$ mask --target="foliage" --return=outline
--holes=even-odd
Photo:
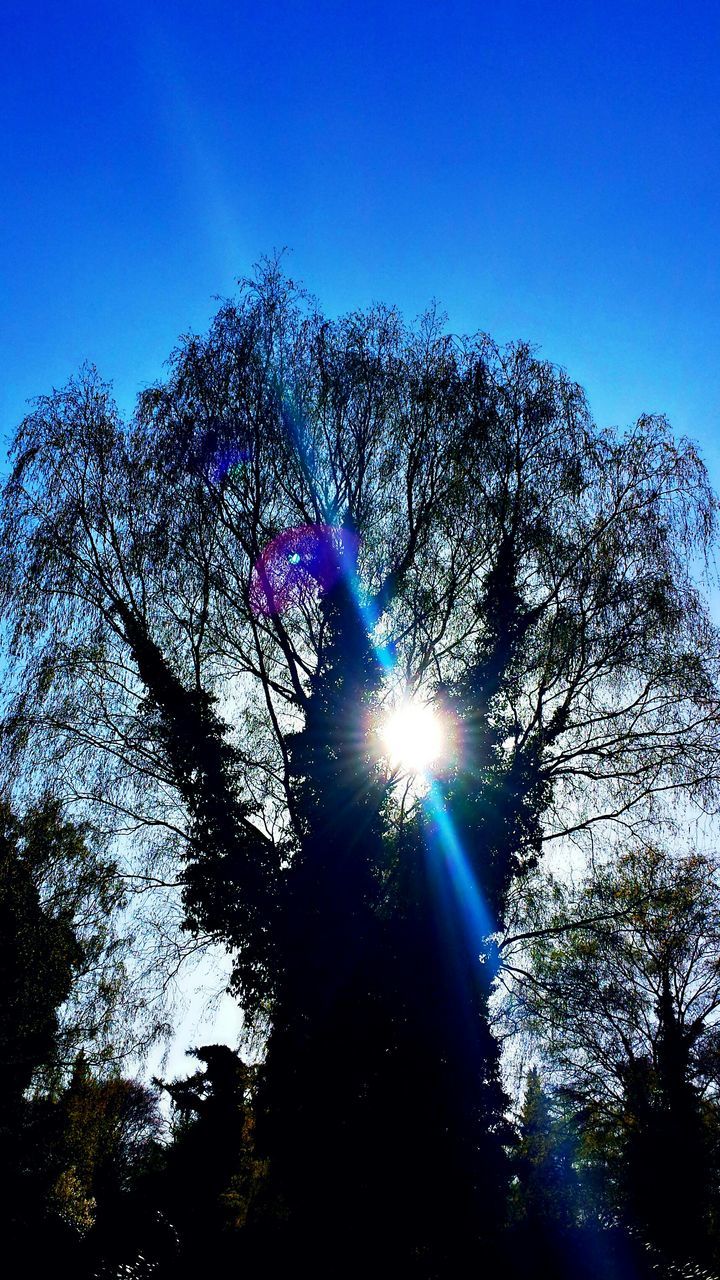
[[[135,1087],[124,1081],[100,1082],[89,1077],[88,1059],[104,1070],[117,1049],[115,1034],[124,976],[122,947],[116,931],[116,918],[125,898],[113,864],[87,830],[64,819],[59,803],[47,797],[18,817],[5,801],[0,808],[0,1128],[1,1144],[0,1191],[10,1244],[25,1251],[28,1267],[41,1266],[54,1253],[74,1269],[80,1266],[80,1240],[95,1224],[97,1205],[107,1199],[98,1168],[108,1168],[108,1156],[91,1149],[97,1105],[78,1115],[78,1065],[67,1087],[78,1045],[84,1045],[84,1096],[103,1094],[106,1112],[113,1093],[124,1097]],[[115,1105],[115,1148],[125,1151],[130,1138],[129,1116]]]
[[[531,871],[549,839],[593,839],[615,828],[641,832],[672,794],[715,803],[718,777],[718,643],[691,571],[710,552],[717,512],[704,467],[689,441],[675,442],[663,417],[644,416],[625,434],[596,428],[580,388],[521,342],[500,350],[488,337],[453,338],[433,311],[411,330],[385,306],[331,321],[271,262],[220,310],[207,336],[182,339],[164,381],[143,394],[132,422],[122,423],[106,386],[92,369],[37,403],[18,431],[0,526],[0,568],[11,677],[1,749],[15,787],[53,782],[86,811],[127,824],[179,869],[186,929],[233,952],[233,986],[252,1021],[270,1032],[259,1097],[258,1134],[277,1201],[288,1204],[288,1248],[323,1215],[360,1251],[393,1225],[397,1265],[433,1271],[450,1237],[457,1256],[479,1234],[490,1249],[506,1186],[504,1099],[487,1009],[513,886]],[[437,791],[485,923],[470,930],[431,804],[409,803],[372,754],[369,715],[403,685],[437,698],[458,723],[459,751]],[[344,530],[342,573],[301,566],[304,586],[283,608],[258,609],[258,574],[270,547],[311,526]]]
[[[28,1018],[39,1000],[47,1009],[44,1043],[31,1052],[32,1073],[40,1071],[37,1083],[49,1088],[60,1084],[71,1068],[79,1048],[98,1065],[116,1058],[126,1050],[124,1016],[131,993],[126,966],[129,941],[121,931],[120,920],[128,898],[115,860],[107,854],[103,841],[86,825],[66,819],[59,801],[45,795],[19,818],[5,802],[2,807],[3,843],[2,893],[7,922],[4,931],[6,975],[5,990],[16,1012],[10,1018]],[[8,1028],[4,1062],[10,1062],[10,1040],[18,1051],[24,1033],[14,1024]],[[26,1073],[24,1088],[31,1082]]]
[[[559,1104],[559,1099],[550,1096],[544,1088],[537,1068],[531,1068],[527,1077],[525,1092],[518,1119],[518,1139],[514,1153],[516,1174],[515,1199],[516,1214],[538,1232],[567,1229],[577,1221],[581,1210],[581,1187],[575,1163],[579,1146],[572,1120]]]
[[[128,1188],[149,1147],[159,1137],[161,1125],[155,1093],[146,1086],[118,1075],[98,1080],[90,1073],[84,1058],[80,1055],[69,1085],[59,1101],[62,1118],[64,1169],[54,1193],[58,1204],[65,1203],[68,1214],[76,1213],[75,1204],[82,1202],[81,1217],[95,1222],[93,1207],[100,1206],[101,1212],[108,1213],[112,1205]],[[72,1198],[64,1195],[69,1182],[73,1189]]]
[[[521,343],[502,352],[487,339],[450,339],[432,312],[413,333],[386,307],[330,323],[272,265],[233,302],[223,305],[207,338],[189,338],[176,350],[167,382],[145,393],[131,425],[121,423],[107,389],[92,370],[37,405],[20,429],[5,499],[2,544],[5,608],[17,693],[6,722],[5,759],[41,779],[58,774],[79,794],[189,842],[185,894],[188,919],[239,950],[237,982],[248,1007],[272,990],[274,920],[299,833],[288,763],[288,738],[302,726],[325,639],[320,594],[287,614],[258,618],[250,607],[251,574],[262,550],[281,529],[316,522],[348,526],[360,537],[359,586],[368,616],[413,687],[429,680],[477,686],[479,655],[486,668],[474,710],[480,724],[500,717],[507,736],[485,750],[521,772],[527,760],[555,790],[544,834],[585,830],[606,819],[638,822],[669,786],[708,793],[716,783],[717,697],[711,626],[687,567],[712,537],[716,508],[695,449],[673,440],[663,419],[645,417],[624,437],[593,427],[581,390]],[[249,462],[224,470],[217,461],[241,441]],[[212,896],[218,882],[235,890]]]
[[[254,1072],[226,1045],[209,1045],[188,1051],[203,1064],[193,1075],[162,1086],[171,1097],[173,1112],[172,1135],[155,1183],[158,1199],[166,1216],[178,1232],[189,1272],[196,1265],[209,1265],[214,1258],[239,1256],[238,1232],[244,1227],[256,1198],[263,1195],[267,1171],[255,1148],[253,1096]]]
[[[616,1203],[625,1204],[656,1242],[682,1256],[707,1250],[713,1186],[717,1177],[720,974],[720,906],[714,861],[695,853],[674,856],[654,847],[637,847],[597,870],[574,892],[556,885],[542,929],[529,941],[529,956],[518,992],[540,1051],[604,1158],[615,1187]]]
[[[0,1057],[0,1097],[8,1124],[12,1122],[37,1069],[57,1058],[59,1030],[58,1010],[68,997],[75,974],[84,960],[72,912],[55,911],[41,900],[41,882],[54,849],[40,814],[32,814],[23,827],[6,805],[2,809],[0,839]]]

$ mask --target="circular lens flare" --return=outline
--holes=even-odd
[[[290,528],[277,535],[265,548],[252,570],[250,589],[250,604],[257,616],[278,615],[313,598],[320,592],[329,592],[344,574],[352,571],[357,562],[359,537],[345,528],[319,524]]]
[[[381,725],[380,736],[390,766],[411,774],[424,775],[446,753],[446,734],[441,720],[431,705],[417,701],[406,700],[388,712]]]

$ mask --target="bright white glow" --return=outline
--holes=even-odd
[[[381,725],[380,737],[391,768],[398,768],[407,773],[423,776],[443,755],[446,745],[446,736],[440,719],[431,705],[417,701],[405,700],[388,712]]]

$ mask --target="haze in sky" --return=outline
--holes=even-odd
[[[121,408],[128,413],[139,389],[156,379],[179,333],[205,329],[217,303],[263,254],[288,245],[287,267],[333,315],[379,300],[396,303],[411,320],[434,298],[447,311],[450,328],[530,340],[586,387],[599,423],[626,425],[644,411],[666,411],[676,431],[697,438],[720,486],[718,216],[720,205],[720,6],[705,0],[686,5],[659,0],[443,0],[335,0],[207,0],[203,6],[181,0],[5,1],[0,19],[1,173],[0,227],[1,333],[0,436],[7,442],[30,397],[61,385],[88,358],[114,383]]]

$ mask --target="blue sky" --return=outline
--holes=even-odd
[[[720,129],[720,5],[506,0],[281,2],[54,2],[5,0],[0,21],[0,138],[1,434],[6,440],[28,397],[63,383],[84,358],[95,360],[127,410],[139,388],[156,377],[179,332],[205,328],[215,304],[263,253],[288,245],[290,268],[333,314],[380,299],[397,302],[410,318],[437,297],[454,328],[530,339],[586,386],[598,420],[625,424],[644,410],[665,410],[678,430],[698,437],[720,482],[720,450],[712,446],[720,412],[718,240]]]

